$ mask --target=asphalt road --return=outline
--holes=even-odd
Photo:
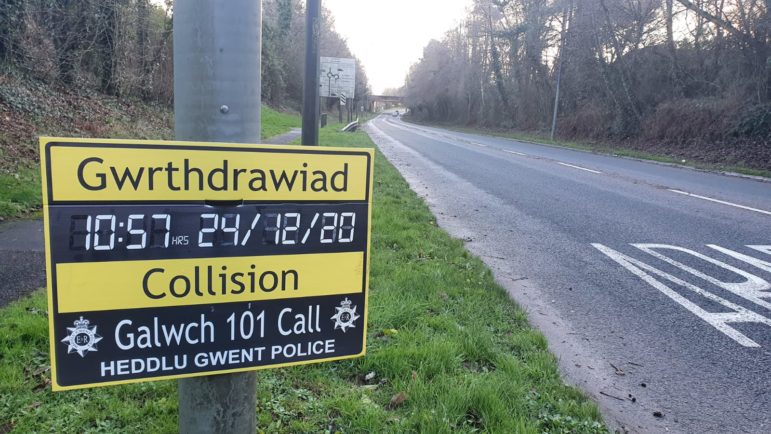
[[[43,232],[42,221],[37,220],[7,222],[0,224],[0,307],[1,307],[34,290],[45,286],[46,281]]]
[[[634,432],[771,432],[771,205],[771,183],[634,160],[408,124],[390,116],[381,116],[365,127],[384,153],[432,208],[440,224],[453,235],[465,239],[470,250],[489,263],[498,280],[529,313],[530,321],[545,333],[567,379],[598,401],[611,427]]]

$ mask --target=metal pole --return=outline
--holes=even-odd
[[[320,69],[319,48],[319,38],[321,24],[320,19],[321,0],[306,0],[306,46],[305,67],[302,126],[302,145],[309,146],[318,146],[319,132],[319,107],[320,103],[319,92]]]
[[[554,140],[555,133],[557,124],[557,119],[559,102],[561,82],[562,62],[561,58],[562,54],[561,52],[557,70],[556,85],[556,89],[554,102],[552,122],[550,135],[550,139]]]
[[[175,135],[177,139],[216,142],[259,143],[261,128],[261,0],[231,0],[227,2],[210,0],[174,1],[174,65]],[[256,429],[256,372],[247,372],[178,380],[179,412],[179,428],[182,433],[254,433]]]

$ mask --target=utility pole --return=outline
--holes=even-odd
[[[557,66],[556,79],[556,88],[554,101],[552,121],[550,135],[550,140],[554,140],[557,123],[558,108],[559,102],[561,82],[562,62],[562,53],[560,53],[560,58]]]
[[[178,140],[217,142],[259,143],[261,136],[261,0],[231,0],[227,2],[211,0],[174,1],[174,63],[175,135]],[[256,429],[256,372],[247,372],[182,379],[178,381],[179,411],[179,430],[183,433],[254,433]]]
[[[305,146],[318,146],[319,136],[319,108],[320,104],[319,97],[320,64],[319,51],[319,41],[321,24],[320,20],[321,0],[306,0],[306,35],[305,39],[306,45],[302,122],[302,136],[301,143]]]

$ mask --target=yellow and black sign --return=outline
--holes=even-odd
[[[373,154],[371,149],[331,148],[159,141],[41,138],[41,153],[53,390],[61,390],[285,366],[363,356],[366,346],[367,302]]]

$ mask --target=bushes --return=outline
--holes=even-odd
[[[612,122],[613,114],[606,108],[596,104],[587,104],[579,109],[563,117],[560,121],[559,134],[564,137],[571,138],[579,138],[597,140],[608,137],[609,131],[609,126]]]
[[[734,121],[734,124],[728,133],[734,137],[741,137],[763,139],[767,140],[771,139],[771,103],[767,103],[743,108]]]
[[[165,9],[150,0],[125,1],[119,0],[83,0],[73,1],[51,0],[12,0],[0,4],[0,18],[4,19],[0,25],[0,60],[26,70],[33,76],[48,83],[86,86],[113,95],[141,97],[167,103],[171,101],[173,88],[170,80],[163,78],[171,76],[171,20],[170,3]]]
[[[723,99],[702,98],[704,99],[683,99],[667,101],[657,106],[652,114],[645,119],[642,138],[649,140],[662,141],[672,143],[683,143],[695,140],[707,140],[714,141],[724,139],[730,123],[736,115],[738,106],[734,101]]]
[[[702,98],[704,99],[685,99],[668,101],[657,106],[655,111],[645,119],[642,139],[660,141],[675,144],[699,141],[747,143],[751,141],[766,141],[771,138],[771,103],[754,105],[743,105],[742,101],[731,99]]]

